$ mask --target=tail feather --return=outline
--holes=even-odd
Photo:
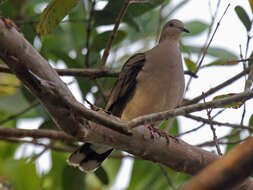
[[[111,147],[104,145],[92,143],[86,143],[73,152],[67,160],[68,164],[74,166],[74,167],[78,167],[81,171],[86,172],[93,171],[97,169],[101,164],[109,155],[113,150]]]

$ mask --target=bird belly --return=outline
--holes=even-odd
[[[126,121],[143,115],[159,112],[175,108],[179,104],[180,104],[183,96],[184,88],[184,84],[182,88],[182,81],[185,79],[179,80],[174,80],[170,77],[153,76],[152,78],[147,78],[147,80],[138,82],[135,93],[131,99],[127,104],[122,113],[121,119]],[[148,81],[153,81],[151,82]]]

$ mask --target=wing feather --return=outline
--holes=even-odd
[[[125,106],[128,101],[132,98],[135,91],[136,86],[137,82],[137,76],[143,67],[145,63],[145,54],[143,53],[138,53],[128,59],[126,63],[124,65],[119,75],[119,77],[111,93],[110,97],[106,106],[106,109],[116,116],[120,117]]]

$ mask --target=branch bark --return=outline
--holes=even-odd
[[[235,189],[234,187],[247,178],[253,171],[253,138],[251,137],[242,144],[238,145],[227,154],[216,161],[210,165],[197,175],[188,183],[180,190],[217,190]]]
[[[171,139],[168,145],[167,139],[158,135],[151,137],[150,132],[146,127],[140,127],[132,130],[132,135],[127,135],[108,128],[106,128],[97,123],[103,121],[105,125],[121,128],[121,132],[125,130],[126,123],[122,123],[114,117],[102,112],[101,113],[86,109],[83,105],[77,102],[64,83],[60,79],[56,72],[47,62],[24,38],[14,27],[7,25],[3,19],[0,19],[0,56],[23,83],[34,95],[38,97],[40,101],[49,113],[57,125],[67,133],[70,134],[80,141],[94,142],[108,145],[118,149],[126,151],[139,157],[148,160],[161,163],[175,170],[193,175],[198,172],[216,159],[217,155],[188,144],[180,140]],[[246,188],[253,189],[253,185]]]

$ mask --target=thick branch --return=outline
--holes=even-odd
[[[216,161],[210,165],[197,175],[187,184],[180,190],[223,190],[230,189],[234,187],[247,178],[253,171],[253,138],[251,137],[242,144],[238,145],[227,154]]]

